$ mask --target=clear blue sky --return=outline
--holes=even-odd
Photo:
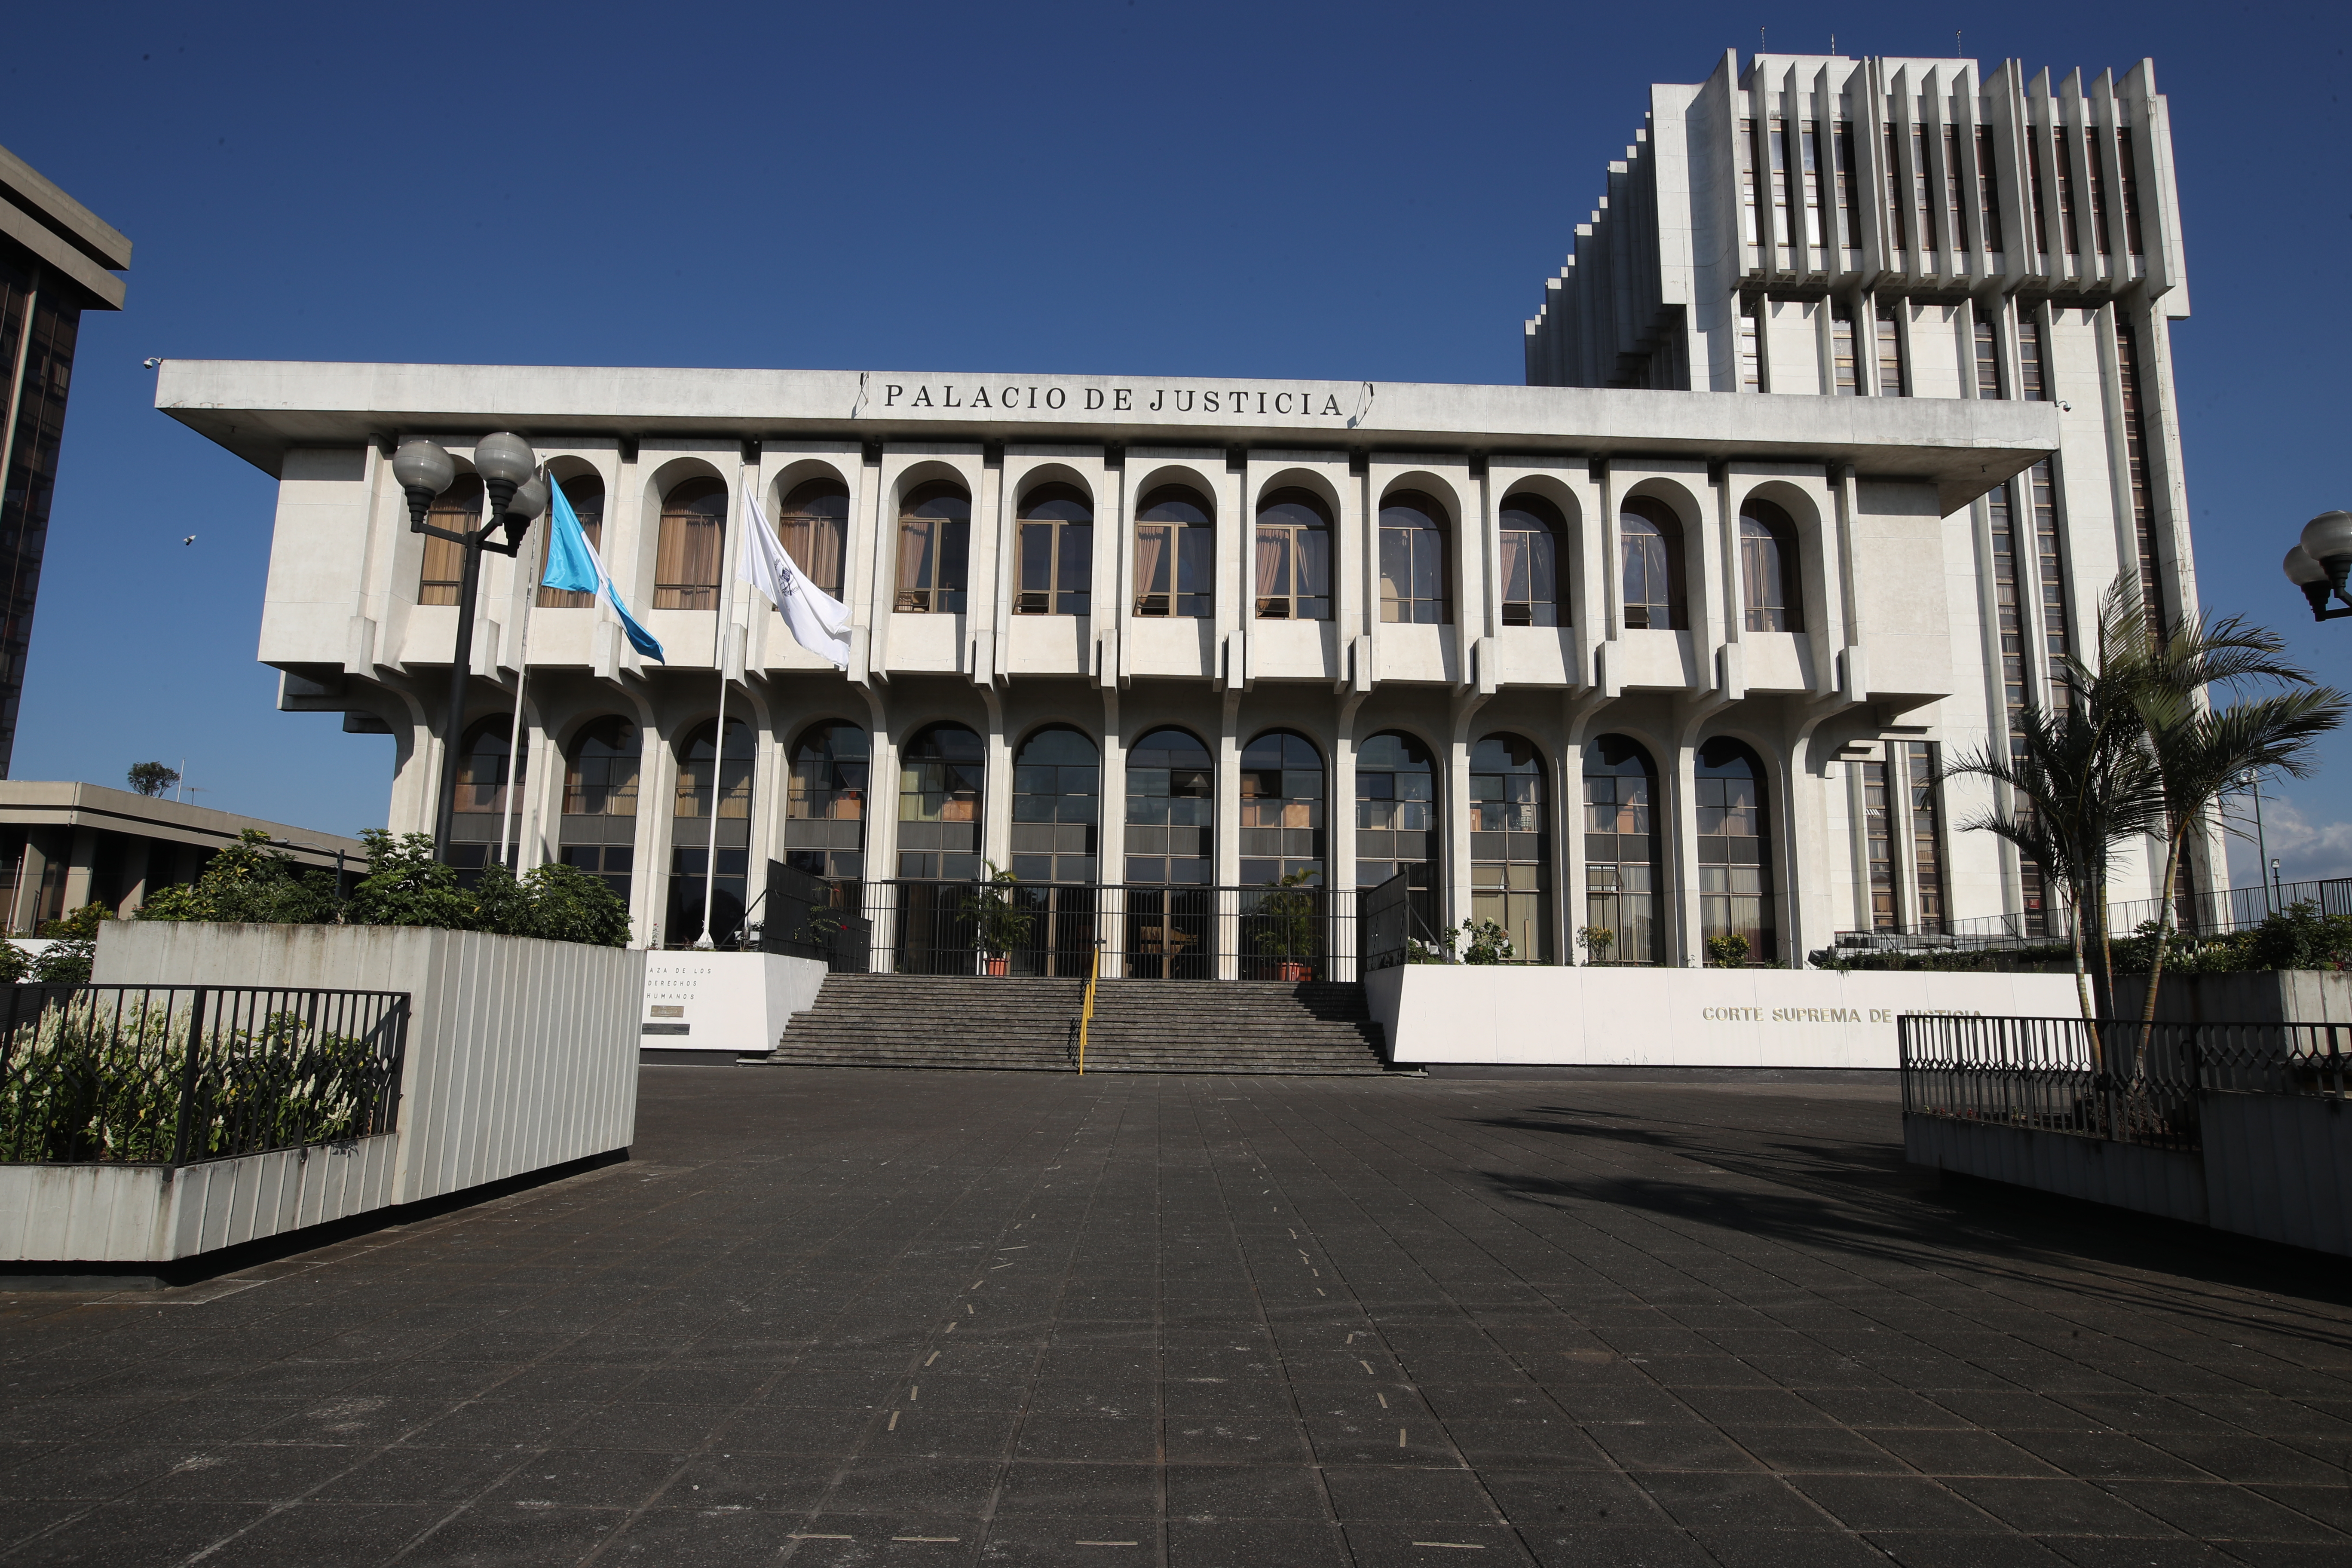
[[[134,239],[128,310],[85,317],[14,774],[117,784],[134,760],[185,760],[203,803],[339,832],[383,823],[392,744],[274,709],[274,675],[252,660],[274,500],[269,479],[153,411],[146,356],[1185,374],[1518,383],[1523,321],[1644,110],[1648,82],[1702,79],[1725,47],[1810,50],[1918,55],[1966,54],[2092,72],[2152,56],[2173,110],[2196,316],[2174,332],[2204,604],[2279,625],[2324,679],[2347,682],[2352,622],[2315,627],[2275,564],[2305,518],[2352,500],[2344,374],[2352,319],[2342,307],[2352,218],[2343,92],[2352,9],[2342,5],[1907,7],[1843,7],[1108,4],[1055,5],[42,6],[14,14],[0,71],[0,141]],[[2290,878],[2352,871],[2352,736],[2268,815]]]

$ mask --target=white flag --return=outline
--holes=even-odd
[[[744,577],[780,611],[797,642],[844,670],[848,664],[850,616],[847,606],[814,586],[793,563],[748,490],[744,498],[750,523],[747,549],[741,554]]]

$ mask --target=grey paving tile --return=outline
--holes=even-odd
[[[1175,1518],[1165,1526],[1169,1568],[1264,1568],[1267,1564],[1297,1565],[1300,1568],[1341,1568],[1351,1563],[1344,1535],[1335,1524],[1288,1520],[1244,1519],[1201,1521]]]

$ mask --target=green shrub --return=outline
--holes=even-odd
[[[406,926],[482,931],[616,947],[627,945],[631,932],[626,907],[603,880],[563,864],[543,864],[518,879],[502,864],[486,867],[473,888],[461,887],[457,870],[434,858],[430,837],[371,829],[360,835],[368,852],[368,872],[341,900],[328,872],[302,869],[259,830],[247,830],[238,844],[220,850],[194,886],[162,889],[137,912],[140,919]]]

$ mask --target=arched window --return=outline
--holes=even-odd
[[[1738,962],[1765,965],[1775,962],[1775,941],[1763,770],[1754,752],[1738,741],[1719,736],[1700,746],[1696,762],[1696,818],[1702,934],[1709,945],[1708,963],[1733,962],[1717,944],[1729,939],[1744,939],[1747,952]]]
[[[1358,887],[1371,889],[1401,872],[1408,874],[1412,905],[1422,930],[1433,931],[1439,921],[1437,890],[1439,812],[1435,773],[1430,752],[1417,739],[1399,731],[1386,731],[1368,739],[1358,749],[1356,766]]]
[[[907,496],[900,515],[896,610],[903,612],[955,614],[965,611],[970,525],[970,498],[962,488],[948,480],[919,486]]]
[[[784,840],[786,864],[837,884],[856,884],[863,879],[870,738],[865,726],[833,720],[813,725],[803,731],[792,749]],[[844,906],[856,908],[856,900],[847,900]]]
[[[603,479],[595,474],[584,474],[563,479],[559,484],[591,547],[602,551],[601,531],[605,503],[605,491]],[[537,591],[536,605],[544,608],[593,608],[596,595],[593,592],[574,592],[541,586]],[[545,576],[546,555],[552,537],[552,529],[543,520],[536,528],[540,542],[537,559],[541,578]]]
[[[1578,935],[1591,963],[1651,964],[1662,961],[1658,900],[1663,889],[1663,860],[1657,818],[1657,772],[1646,750],[1624,736],[1605,734],[1583,747],[1587,881],[1586,924]]]
[[[1517,962],[1551,963],[1549,876],[1550,858],[1543,759],[1533,744],[1517,735],[1497,734],[1480,741],[1472,751],[1469,784],[1472,805],[1473,919],[1498,923],[1509,935]]]
[[[1797,531],[1785,511],[1769,501],[1750,500],[1740,513],[1741,567],[1747,631],[1802,632],[1800,560]]]
[[[1622,581],[1624,626],[1628,629],[1686,629],[1682,530],[1673,511],[1661,501],[1638,497],[1623,503],[1620,517],[1622,554]]]
[[[1019,523],[1019,584],[1014,608],[1017,614],[1081,616],[1090,614],[1093,512],[1089,500],[1073,485],[1053,483],[1032,489],[1023,502]]]
[[[1502,621],[1504,625],[1549,627],[1563,625],[1559,565],[1566,557],[1566,525],[1559,510],[1542,497],[1523,492],[1506,499],[1499,518]]]
[[[1191,886],[1210,884],[1213,879],[1213,761],[1206,746],[1191,733],[1178,729],[1160,729],[1144,735],[1126,755],[1127,805],[1124,878],[1129,884]]]
[[[678,776],[674,805],[671,860],[664,946],[689,947],[702,935],[706,874],[709,869],[714,804],[718,850],[715,881],[710,897],[710,932],[716,944],[731,946],[740,937],[746,906],[749,840],[756,740],[751,725],[740,720],[728,720],[722,753],[715,719],[690,730],[677,746]]]
[[[1416,490],[1396,491],[1383,501],[1380,515],[1380,565],[1381,616],[1385,623],[1443,624],[1451,620],[1449,584],[1450,576],[1444,510],[1432,498]]]
[[[558,846],[563,863],[602,878],[625,902],[630,897],[637,808],[641,738],[637,725],[616,716],[592,721],[576,734],[569,752]]]
[[[1331,519],[1325,502],[1311,490],[1293,488],[1273,492],[1261,503],[1257,515],[1255,574],[1257,616],[1261,618],[1326,620],[1331,619]]]
[[[1097,879],[1100,755],[1091,739],[1072,727],[1056,725],[1039,730],[1025,742],[1015,755],[1010,869],[1022,881],[1055,884],[1091,884]]]
[[[1207,500],[1188,486],[1160,486],[1143,497],[1135,529],[1135,614],[1139,616],[1207,618],[1213,614],[1214,546],[1213,511]]]
[[[850,498],[847,487],[838,479],[823,476],[799,484],[783,500],[777,521],[780,539],[796,566],[814,586],[836,598],[842,597]]]
[[[417,604],[456,605],[459,601],[465,548],[457,543],[430,535],[424,535]],[[484,488],[478,475],[463,471],[433,500],[426,519],[429,525],[456,531],[470,531],[481,527],[486,504]]]
[[[961,723],[938,723],[922,730],[900,750],[898,875],[900,879],[919,880],[974,880],[981,876],[980,834],[984,775],[984,751],[980,736]]]
[[[448,863],[461,871],[461,880],[469,886],[484,866],[499,858],[495,849],[504,822],[510,845],[517,824],[509,814],[509,789],[522,783],[520,767],[510,768],[511,715],[498,715],[477,721],[467,731],[461,750]],[[519,789],[510,809],[519,811],[520,804]]]
[[[714,478],[688,479],[672,489],[665,499],[659,529],[653,608],[709,610],[717,608],[728,500],[726,485]]]
[[[1240,880],[1244,886],[1276,883],[1298,871],[1307,872],[1309,885],[1326,883],[1326,774],[1322,756],[1311,742],[1295,731],[1276,729],[1257,736],[1242,751],[1240,784],[1241,808]]]

